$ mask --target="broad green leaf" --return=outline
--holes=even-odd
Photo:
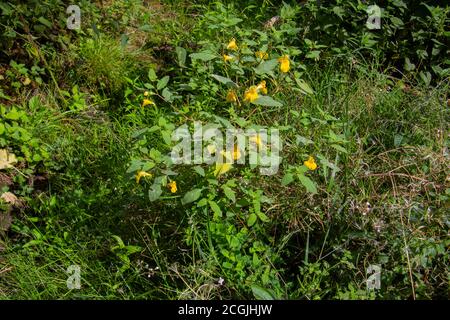
[[[257,216],[262,220],[260,221],[267,222],[270,220],[263,212],[259,211],[258,213],[257,211]]]
[[[231,200],[233,202],[237,201],[236,200],[235,193],[231,188],[227,187],[223,187],[224,192],[227,198]]]
[[[192,60],[210,61],[216,57],[216,55],[208,51],[203,51],[205,52],[193,53],[189,55]]]
[[[154,69],[152,68],[150,68],[148,72],[148,77],[150,81],[155,81],[157,80],[157,76]]]
[[[197,188],[190,191],[185,194],[182,200],[182,204],[187,204],[196,201],[201,195],[203,189],[201,189]]]
[[[218,205],[215,201],[209,200],[211,201],[208,201],[210,206],[213,211],[217,216],[221,217],[223,216],[222,211]]]
[[[152,202],[156,200],[161,196],[162,192],[161,185],[159,184],[153,184],[151,190],[150,188],[148,192],[149,200]]]
[[[346,149],[341,146],[336,144],[333,144],[330,146],[337,150],[344,153],[348,153]]]
[[[201,176],[205,177],[203,176],[205,176],[205,172],[203,168],[199,166],[195,166],[194,168],[193,166],[193,170]]]
[[[317,189],[315,184],[311,179],[306,176],[302,174],[299,174],[298,177],[303,186],[305,186],[308,192],[315,193],[313,194],[317,193]]]
[[[257,285],[251,285],[252,291],[256,299],[261,300],[274,300],[275,298],[274,296],[265,289]]]
[[[283,104],[279,102],[268,96],[259,96],[253,103],[257,105],[266,106],[280,107],[284,105]]]
[[[218,81],[226,85],[230,86],[237,87],[237,84],[235,83],[230,79],[229,78],[214,74],[211,75],[211,76]]]
[[[283,186],[285,186],[289,184],[294,181],[294,175],[291,173],[287,173],[287,175],[286,173],[282,179],[282,182],[281,182]]]
[[[53,27],[52,26],[52,23],[50,21],[43,17],[39,17],[41,18],[38,18],[38,21],[42,24],[48,27],[49,28]]]
[[[178,60],[178,64],[181,66],[185,66],[186,58],[187,53],[185,49],[181,47],[176,47],[176,51]]]
[[[164,77],[158,81],[157,85],[157,89],[160,90],[164,88],[165,88],[168,83],[170,78],[169,76],[166,76]]]
[[[276,59],[271,59],[273,60],[263,61],[255,68],[255,73],[259,75],[263,75],[266,74],[271,73],[278,64],[278,60]]]
[[[309,84],[304,81],[305,80],[295,78],[295,80],[301,91],[305,94],[314,94],[314,93],[313,89],[309,86]]]
[[[252,213],[251,213],[248,218],[247,221],[247,225],[250,227],[254,225],[257,220],[257,218],[256,214]]]

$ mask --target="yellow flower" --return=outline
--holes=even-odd
[[[239,48],[238,47],[236,43],[236,41],[233,37],[228,44],[227,47],[227,49],[235,51]]]
[[[145,91],[144,94],[145,97],[149,96],[149,92],[147,91]]]
[[[216,150],[216,146],[214,145],[208,145],[207,148],[208,152],[212,155],[213,154],[215,154]]]
[[[315,170],[317,167],[317,165],[314,158],[311,156],[309,156],[308,160],[304,162],[304,165],[310,170]]]
[[[258,90],[262,90],[260,91],[264,94],[267,94],[266,81],[264,80],[259,83],[261,84],[258,84],[257,89]]]
[[[258,133],[256,136],[250,137],[250,139],[249,140],[255,143],[257,143],[255,144],[261,147],[262,145],[262,140],[260,135]]]
[[[233,166],[229,163],[216,163],[216,167],[214,173],[214,174],[216,177],[229,171],[232,167]]]
[[[170,188],[171,193],[176,193],[177,191],[177,185],[175,181],[172,181],[168,183],[168,187]]]
[[[231,102],[233,103],[237,102],[237,96],[234,90],[229,90],[227,94],[226,99],[227,102]]]
[[[281,57],[277,60],[280,62],[280,70],[285,73],[287,73],[289,71],[290,67],[290,63],[289,56],[287,55],[285,55]]]
[[[241,158],[241,153],[237,145],[234,145],[234,149],[233,152],[226,152],[223,150],[220,152],[221,156],[222,154],[228,161],[229,159],[231,163],[232,158],[233,160],[237,160]]]
[[[141,178],[144,177],[152,177],[152,174],[148,173],[144,171],[138,171],[135,178],[136,178],[136,183],[139,183]]]
[[[241,153],[237,145],[234,146],[233,155],[233,159],[236,160],[240,159],[241,157]]]
[[[244,97],[244,101],[249,102],[254,102],[257,98],[258,100],[259,95],[258,94],[258,90],[256,86],[251,86],[250,88],[245,91]]]
[[[230,55],[224,54],[222,56],[224,61],[226,62],[231,60],[235,58],[234,57]]]
[[[268,54],[266,52],[262,51],[256,51],[255,54],[257,58],[264,60],[268,59]]]
[[[144,99],[142,105],[143,106],[151,105],[155,105],[155,104],[152,100],[148,99]]]

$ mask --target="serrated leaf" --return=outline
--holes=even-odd
[[[231,188],[227,187],[223,187],[224,192],[227,198],[231,200],[233,202],[237,201],[236,200],[235,193]]]
[[[210,206],[213,211],[217,216],[221,217],[223,216],[222,211],[218,205],[215,201],[209,200],[208,202]]]
[[[303,186],[308,190],[306,191],[313,193],[313,194],[317,193],[317,189],[315,184],[311,179],[306,176],[302,174],[299,174],[298,177]]]

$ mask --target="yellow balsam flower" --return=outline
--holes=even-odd
[[[227,94],[226,99],[227,102],[231,102],[233,103],[237,102],[237,96],[234,90],[229,90]]]
[[[221,175],[227,172],[232,168],[232,164],[228,163],[216,163],[216,165],[215,169],[214,174],[216,177]]]
[[[268,59],[268,54],[266,52],[262,51],[256,51],[255,54],[257,58],[264,60]]]
[[[145,97],[149,96],[149,92],[147,91],[145,91],[144,94]]]
[[[224,54],[222,56],[224,61],[226,62],[232,60],[233,60],[234,57],[230,55]]]
[[[233,155],[233,159],[236,160],[240,159],[242,155],[241,154],[240,150],[237,145],[234,146]]]
[[[227,151],[226,153],[223,149],[220,153],[222,155],[228,160],[231,162],[231,160],[238,160],[240,159],[242,155],[240,151],[240,150],[237,145],[234,145],[234,147],[233,152]],[[228,162],[227,160],[226,162]]]
[[[139,183],[141,178],[144,177],[149,177],[151,178],[152,176],[153,175],[144,171],[138,171],[135,178],[136,178],[136,183]]]
[[[171,193],[176,193],[177,191],[177,185],[175,181],[172,181],[168,183],[168,187],[170,188]]]
[[[259,95],[258,94],[258,90],[256,86],[251,86],[250,88],[245,91],[244,97],[244,101],[253,103],[257,98],[258,100]]]
[[[236,41],[233,37],[228,44],[227,47],[228,50],[232,50],[234,51],[238,50],[238,45],[237,47]]]
[[[155,105],[155,104],[152,100],[148,99],[144,99],[142,105],[143,106],[151,105]]]
[[[256,136],[250,137],[249,141],[250,140],[252,142],[253,142],[260,147],[262,146],[262,140],[260,135],[258,133]]]
[[[260,90],[263,94],[267,94],[267,92],[266,81],[264,80],[260,82],[257,87],[257,90]]]
[[[207,148],[208,151],[211,155],[216,153],[216,146],[214,145],[208,145]]]
[[[317,165],[314,158],[311,156],[309,156],[308,160],[304,162],[304,165],[310,170],[315,170],[317,167]]]
[[[290,67],[290,60],[288,55],[285,55],[281,57],[277,60],[280,62],[280,70],[285,73],[287,73],[289,71]]]

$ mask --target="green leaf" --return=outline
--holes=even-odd
[[[252,213],[253,214],[250,214],[247,220],[247,225],[250,227],[254,225],[257,220],[257,218],[256,214]]]
[[[251,285],[252,291],[256,299],[261,300],[273,300],[276,298],[274,297],[273,297],[271,293],[270,293],[265,289],[261,287],[256,285]]]
[[[346,149],[341,146],[336,144],[333,144],[330,146],[337,150],[344,153],[348,153]]]
[[[186,58],[187,53],[185,49],[181,47],[176,47],[176,51],[178,60],[178,64],[181,66],[185,66]]]
[[[154,184],[151,189],[150,188],[148,192],[149,200],[152,202],[156,200],[161,196],[162,192],[161,185],[159,184]]]
[[[173,95],[171,91],[168,88],[164,88],[163,92],[162,90],[162,95],[165,100],[169,102],[172,102],[173,100]]]
[[[223,216],[222,211],[218,205],[215,201],[209,200],[211,201],[208,201],[211,208],[215,214],[216,215],[220,217],[222,217]]]
[[[279,102],[268,96],[259,96],[253,103],[257,105],[266,106],[280,107],[284,105],[283,104]]]
[[[257,216],[262,220],[260,221],[267,222],[270,220],[264,213],[259,211],[258,213],[257,211]]]
[[[236,200],[235,193],[231,188],[227,187],[223,187],[224,192],[227,198],[231,200],[233,202],[237,201]]]
[[[193,166],[193,170],[201,176],[205,177],[203,176],[205,176],[205,172],[203,168],[199,166],[195,166],[194,168]]]
[[[150,81],[155,81],[157,80],[157,76],[154,69],[152,68],[150,68],[148,72],[148,77]]]
[[[170,78],[169,76],[166,76],[164,77],[158,81],[157,85],[157,89],[160,90],[164,88],[165,88],[168,83]]]
[[[307,84],[304,80],[295,78],[295,80],[301,91],[305,94],[309,94],[313,95],[314,93],[313,89]]]
[[[259,75],[262,75],[267,74],[272,72],[274,68],[278,65],[278,60],[276,59],[271,59],[273,60],[263,61],[255,68],[255,73]]]
[[[50,21],[43,17],[39,17],[41,18],[38,18],[38,21],[42,24],[48,27],[49,28],[53,27],[52,26],[52,23]]]
[[[214,74],[211,75],[211,76],[218,81],[224,84],[229,86],[238,87],[237,84],[230,79],[229,78]]]
[[[203,51],[205,52],[193,53],[189,55],[192,60],[210,61],[216,57],[217,56],[209,51]]]
[[[315,184],[311,179],[306,176],[302,174],[299,174],[298,177],[303,186],[308,190],[306,191],[313,193],[313,194],[317,193],[317,189]]]
[[[294,175],[291,173],[287,173],[287,175],[286,173],[282,179],[282,182],[281,182],[283,186],[285,186],[289,184],[294,181]]]
[[[209,201],[205,198],[203,198],[197,202],[197,207],[201,207],[205,206],[208,202]]]
[[[201,195],[203,189],[201,189],[197,188],[190,191],[185,194],[182,200],[181,199],[182,204],[187,204],[196,201]]]

